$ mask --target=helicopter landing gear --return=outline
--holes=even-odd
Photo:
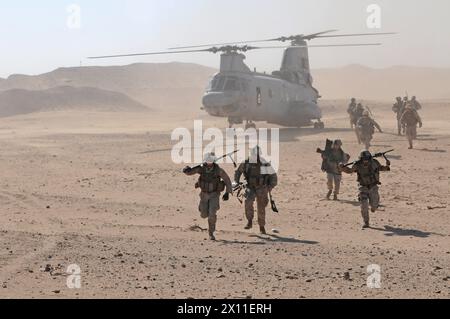
[[[247,121],[245,125],[245,130],[250,129],[255,129],[257,128],[255,123],[252,121]]]
[[[320,120],[316,123],[314,123],[314,129],[323,130],[325,128],[325,124]]]
[[[229,127],[229,128],[233,128],[233,125],[238,125],[243,123],[243,122],[242,118],[229,117],[228,119]]]

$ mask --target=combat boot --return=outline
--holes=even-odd
[[[267,233],[265,227],[261,226],[260,228],[260,232],[262,235],[266,235]]]
[[[245,230],[249,230],[253,228],[253,223],[250,221],[249,221],[245,228]]]
[[[369,223],[365,223],[363,227],[363,230],[366,229],[370,228],[370,224]]]
[[[210,232],[209,235],[209,237],[211,241],[215,241],[216,239],[213,232]]]
[[[331,196],[333,191],[331,189],[327,194],[326,198],[328,199],[326,200],[330,200]]]
[[[334,194],[334,198],[333,199],[334,201],[338,201],[338,195],[336,194]]]

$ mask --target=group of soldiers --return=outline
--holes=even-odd
[[[244,190],[245,215],[247,220],[246,230],[252,229],[255,216],[255,201],[257,205],[257,220],[261,234],[266,234],[266,210],[272,190],[278,185],[278,177],[275,171],[267,161],[263,158],[259,147],[255,147],[246,161],[240,164],[235,172],[233,183],[228,175],[217,163],[219,159],[212,153],[206,154],[202,165],[192,168],[188,166],[182,172],[189,176],[200,175],[195,187],[200,189],[200,197],[199,210],[202,218],[208,220],[209,239],[216,240],[215,235],[217,220],[217,214],[220,209],[221,194],[225,192],[222,197],[222,201],[228,201],[233,193],[239,189],[239,193]],[[380,126],[371,116],[371,111],[353,98],[348,109],[352,128],[355,128],[359,144],[364,144],[365,149],[360,155],[358,160],[349,164],[350,156],[343,149],[343,144],[342,140],[328,141],[325,150],[318,149],[317,152],[321,154],[323,160],[322,169],[327,175],[327,182],[328,192],[325,199],[331,200],[331,195],[335,201],[339,200],[340,189],[343,173],[350,174],[357,173],[359,188],[359,199],[363,221],[363,229],[370,228],[370,212],[376,212],[380,204],[379,186],[380,182],[380,173],[390,171],[391,163],[386,157],[386,153],[373,155],[369,150],[375,129],[383,132]],[[415,97],[411,99],[398,97],[393,107],[393,111],[397,114],[398,128],[398,135],[406,134],[411,150],[413,146],[413,140],[417,138],[417,125],[422,126],[422,121],[418,113],[422,107]],[[383,156],[387,164],[383,165],[376,158]],[[245,184],[240,182],[243,175],[245,179]]]
[[[413,142],[417,137],[417,124],[421,129],[423,125],[422,120],[418,112],[422,108],[421,104],[417,100],[414,95],[410,101],[408,97],[404,97],[403,101],[401,97],[397,97],[392,109],[397,116],[398,130],[398,135],[402,137],[402,133],[404,133],[408,139],[409,145],[409,149],[413,149]]]
[[[208,219],[208,228],[210,240],[216,240],[215,235],[217,219],[217,214],[220,208],[220,197],[222,192],[225,192],[222,198],[223,201],[228,201],[234,190],[243,185],[240,180],[243,175],[245,179],[245,213],[247,219],[246,230],[252,229],[255,215],[254,205],[256,200],[257,206],[257,219],[260,229],[261,234],[266,235],[266,209],[269,203],[269,195],[278,183],[278,177],[275,171],[269,163],[263,158],[259,147],[255,147],[246,161],[240,164],[235,173],[233,184],[227,173],[216,163],[218,160],[214,153],[206,153],[203,164],[194,168],[186,167],[183,171],[187,176],[199,175],[199,179],[196,185],[201,191],[199,209],[202,219]]]
[[[321,154],[323,160],[322,169],[327,175],[327,180],[328,192],[326,197],[329,201],[334,194],[333,200],[337,201],[342,180],[342,173],[352,174],[356,173],[358,177],[359,189],[359,200],[361,208],[361,212],[364,222],[363,229],[370,228],[370,211],[375,212],[378,210],[380,201],[379,189],[380,181],[380,172],[390,171],[390,161],[382,154],[373,156],[367,149],[361,153],[358,161],[348,164],[351,155],[346,154],[342,148],[343,144],[341,140],[329,141],[329,139],[325,150],[318,149],[317,152]],[[383,155],[387,163],[384,166],[375,158]]]
[[[351,127],[353,129],[355,129],[356,136],[359,144],[364,144],[366,151],[370,149],[372,139],[375,132],[375,128],[381,133],[383,132],[379,124],[371,117],[370,110],[362,105],[362,103],[357,103],[355,98],[352,99],[347,111],[350,117]]]
[[[407,96],[403,99],[398,96],[392,110],[397,115],[398,131],[399,135],[405,134],[408,140],[409,145],[409,149],[413,149],[413,142],[417,137],[417,126],[422,127],[423,123],[418,111],[423,108],[414,95],[410,100]],[[355,131],[357,138],[359,144],[364,144],[366,150],[369,150],[371,146],[371,142],[376,128],[380,133],[384,133],[380,125],[375,121],[371,115],[370,109],[357,102],[355,98],[352,98],[347,111],[350,117],[351,128],[356,130]]]

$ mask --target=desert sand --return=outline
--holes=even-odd
[[[278,187],[274,194],[281,213],[277,215],[268,210],[268,230],[277,229],[262,237],[255,231],[244,231],[243,208],[234,197],[222,206],[219,216],[217,242],[207,240],[206,224],[197,211],[198,195],[194,188],[195,179],[180,174],[183,166],[172,164],[170,132],[177,127],[192,127],[194,119],[203,119],[206,126],[224,127],[227,120],[211,118],[200,112],[164,112],[164,108],[143,113],[78,111],[43,112],[0,119],[0,204],[0,298],[386,298],[448,298],[450,294],[450,203],[449,194],[450,172],[450,102],[424,103],[424,123],[415,150],[408,150],[405,138],[394,135],[396,124],[388,103],[371,102],[371,108],[386,134],[376,134],[373,151],[395,149],[391,156],[393,172],[382,174],[382,209],[371,216],[373,229],[363,231],[357,196],[356,176],[345,176],[340,202],[323,200],[327,191],[316,148],[323,147],[326,138],[342,138],[345,150],[355,158],[361,150],[349,125],[345,110],[347,101],[324,101],[326,130],[320,131],[309,129],[281,129],[281,164]],[[68,289],[66,269],[71,263],[81,266],[82,289]],[[366,268],[372,264],[381,265],[382,289],[368,289]],[[227,172],[233,175],[233,165],[225,165]]]

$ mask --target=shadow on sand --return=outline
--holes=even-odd
[[[385,226],[385,228],[384,229],[380,228],[372,228],[370,229],[380,231],[385,233],[386,231],[385,236],[391,237],[396,236],[415,237],[420,238],[429,238],[429,237],[434,234],[430,232],[424,232],[419,230],[409,229],[396,228],[389,226]]]
[[[266,245],[266,243],[264,242],[255,242],[247,241],[229,240],[217,240],[217,244],[218,243],[226,245],[253,245],[257,246]]]
[[[357,207],[359,207],[361,205],[359,201],[355,200],[354,201],[348,200],[339,200],[338,202],[343,204],[350,205]]]
[[[267,234],[268,238],[260,235],[254,235],[250,237],[252,237],[269,242],[282,243],[300,244],[307,245],[316,245],[320,243],[315,241],[301,240],[293,238],[282,237],[277,235],[271,234]]]
[[[415,150],[423,152],[438,153],[447,153],[447,151],[446,150],[436,149],[432,150],[425,148],[423,149],[417,149]]]

